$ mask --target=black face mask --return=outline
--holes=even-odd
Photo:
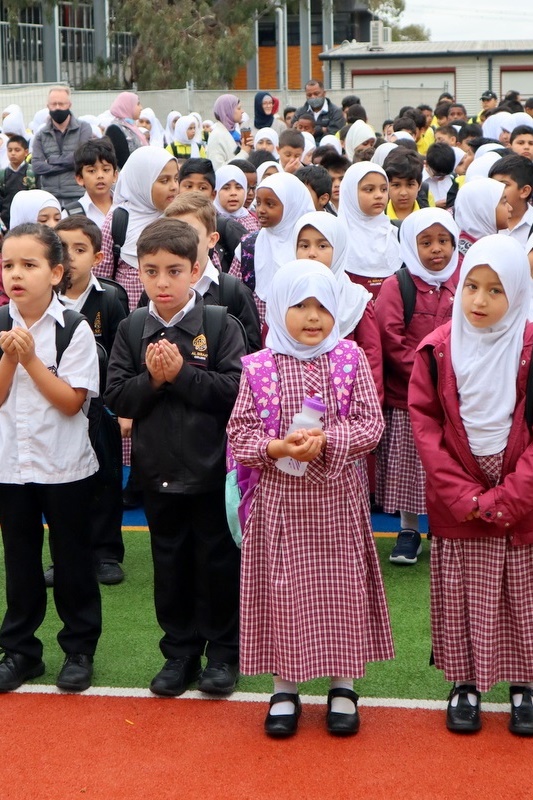
[[[56,109],[49,112],[50,116],[55,123],[62,124],[69,117],[71,113],[70,109]]]

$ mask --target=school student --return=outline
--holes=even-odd
[[[120,324],[111,354],[105,400],[116,414],[133,419],[132,449],[137,481],[142,487],[145,511],[150,532],[154,569],[154,597],[157,620],[164,633],[160,646],[166,663],[150,684],[151,692],[164,696],[180,695],[196,680],[201,691],[216,694],[231,694],[238,676],[239,650],[238,632],[239,556],[227,525],[225,511],[225,427],[237,394],[244,344],[237,321],[224,315],[218,337],[207,330],[209,310],[192,287],[198,276],[198,237],[193,227],[175,219],[160,219],[148,226],[138,239],[138,257],[141,280],[150,301],[147,309],[138,309]],[[201,671],[200,657],[207,655],[207,666]]]
[[[374,382],[364,353],[352,342],[340,342],[336,318],[338,306],[338,285],[330,269],[315,261],[303,260],[288,263],[274,275],[267,305],[267,350],[245,359],[239,394],[228,425],[229,442],[237,461],[259,471],[259,479],[243,533],[241,587],[241,671],[247,674],[273,673],[274,692],[263,727],[269,736],[286,737],[296,733],[301,709],[297,683],[319,677],[330,677],[326,717],[326,728],[332,735],[353,735],[359,730],[358,696],[353,689],[353,680],[365,674],[366,662],[393,658],[393,647],[381,575],[371,529],[368,503],[360,501],[364,490],[355,461],[376,446],[384,425]],[[319,394],[324,404],[323,427],[303,427],[288,434],[288,428],[305,399]],[[303,475],[288,474],[277,468],[277,460],[288,457],[307,467]],[[263,388],[276,395],[277,403],[262,400]]]
[[[410,214],[420,209],[417,198],[422,182],[423,162],[418,154],[397,146],[384,160],[383,166],[389,182],[389,201],[387,205],[386,212],[389,219],[402,221]]]
[[[31,166],[26,160],[29,152],[28,147],[28,142],[22,135],[14,135],[9,137],[6,146],[9,165],[0,170],[0,217],[6,229],[10,228],[10,210],[12,201],[16,193],[37,188],[38,183]]]
[[[59,201],[50,193],[46,191],[38,189],[34,189],[31,193],[24,191],[17,192],[13,198],[11,205],[10,227],[13,228],[25,223],[38,223],[53,228],[61,220],[61,206]]]
[[[527,323],[531,281],[527,257],[519,244],[508,237],[490,235],[473,244],[462,263],[451,323],[439,328],[422,342],[416,355],[409,390],[409,407],[416,444],[427,474],[427,506],[433,537],[431,549],[431,626],[434,664],[452,684],[445,723],[450,731],[468,733],[481,728],[480,695],[499,681],[509,682],[511,709],[509,728],[515,735],[533,735],[533,627],[531,617],[533,605],[533,454],[528,383],[533,343],[533,327]]]
[[[515,239],[524,247],[533,231],[533,208],[531,204],[531,198],[533,190],[533,162],[524,156],[512,154],[500,158],[490,170],[489,177],[503,183],[505,187],[505,198],[512,209],[508,222],[508,230],[502,230],[502,234],[510,236]]]
[[[246,209],[245,204],[248,188],[246,176],[239,167],[229,164],[219,168],[215,174],[215,187],[216,195],[214,199],[214,204],[217,212],[225,217],[235,220],[244,227],[247,232],[251,233],[259,230],[259,224],[257,218]]]
[[[93,477],[99,466],[88,436],[88,423],[82,409],[87,400],[98,395],[98,363],[95,340],[87,322],[79,318],[70,328],[70,338],[60,355],[58,345],[59,331],[69,325],[65,309],[55,295],[64,275],[65,254],[59,237],[47,226],[26,223],[10,231],[4,240],[2,273],[5,290],[10,299],[8,316],[0,334],[0,475],[0,516],[6,572],[6,610],[0,630],[0,645],[5,653],[0,662],[0,692],[7,692],[44,673],[43,646],[36,633],[45,617],[47,598],[42,566],[43,514],[47,522],[55,554],[54,602],[63,626],[57,640],[66,657],[55,684],[64,691],[83,691],[91,685],[93,658],[101,630],[100,595],[92,558],[89,512]]]
[[[312,164],[301,168],[294,174],[306,186],[311,195],[313,202],[316,211],[324,211],[333,215],[338,216],[336,210],[331,203],[332,185],[332,180],[327,170],[318,164]]]
[[[76,182],[85,189],[85,194],[74,203],[68,204],[65,208],[69,215],[76,214],[84,214],[101,228],[107,215],[113,204],[113,195],[112,188],[117,179],[117,160],[114,149],[110,140],[105,137],[100,139],[92,139],[80,146],[74,155],[75,175]]]
[[[482,237],[494,234],[501,230],[507,229],[510,216],[512,212],[511,205],[506,201],[505,185],[491,178],[478,178],[462,186],[457,196],[455,204],[455,220],[460,230],[459,239],[459,267],[472,244]]]
[[[510,142],[511,150],[516,154],[524,156],[530,160],[533,160],[533,125],[518,125],[513,131],[511,135]]]

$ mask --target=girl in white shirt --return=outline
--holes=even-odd
[[[5,651],[0,663],[0,692],[12,691],[28,679],[42,675],[45,669],[42,659],[42,644],[36,635],[46,612],[46,590],[42,568],[43,514],[47,522],[54,547],[55,567],[54,598],[63,626],[57,637],[66,658],[55,685],[67,691],[82,691],[91,684],[93,654],[101,631],[100,595],[91,553],[89,513],[92,479],[99,465],[89,440],[87,419],[82,410],[87,400],[98,395],[98,361],[94,337],[86,320],[76,326],[58,364],[56,331],[66,325],[65,310],[55,293],[63,279],[65,258],[60,238],[47,226],[28,223],[11,230],[4,239],[2,272],[5,291],[9,298],[9,320],[0,333],[0,519],[5,555],[7,608],[0,630],[0,646]]]

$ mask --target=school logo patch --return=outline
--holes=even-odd
[[[200,335],[196,337],[193,341],[193,348],[197,351],[203,353],[207,350],[207,342],[206,338],[204,334],[200,334]]]
[[[94,335],[97,336],[102,336],[102,330],[101,315],[100,311],[98,311],[94,322]]]

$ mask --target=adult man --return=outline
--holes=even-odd
[[[326,92],[322,82],[314,79],[310,79],[305,86],[305,90],[307,103],[296,110],[292,122],[293,127],[300,115],[310,113],[314,116],[316,125],[314,135],[317,146],[325,134],[334,134],[344,126],[345,120],[342,109],[336,106],[326,98]]]
[[[74,151],[93,136],[89,123],[77,120],[71,113],[71,95],[69,86],[58,86],[50,89],[47,104],[50,116],[44,126],[35,136],[33,144],[32,165],[35,174],[41,177],[41,188],[53,194],[63,206],[83,196],[84,190],[75,180]]]
[[[487,90],[482,93],[480,100],[482,104],[482,109],[477,115],[472,117],[468,122],[472,123],[476,122],[481,124],[483,120],[481,116],[484,112],[491,110],[497,107],[498,103],[498,97],[492,90]]]

